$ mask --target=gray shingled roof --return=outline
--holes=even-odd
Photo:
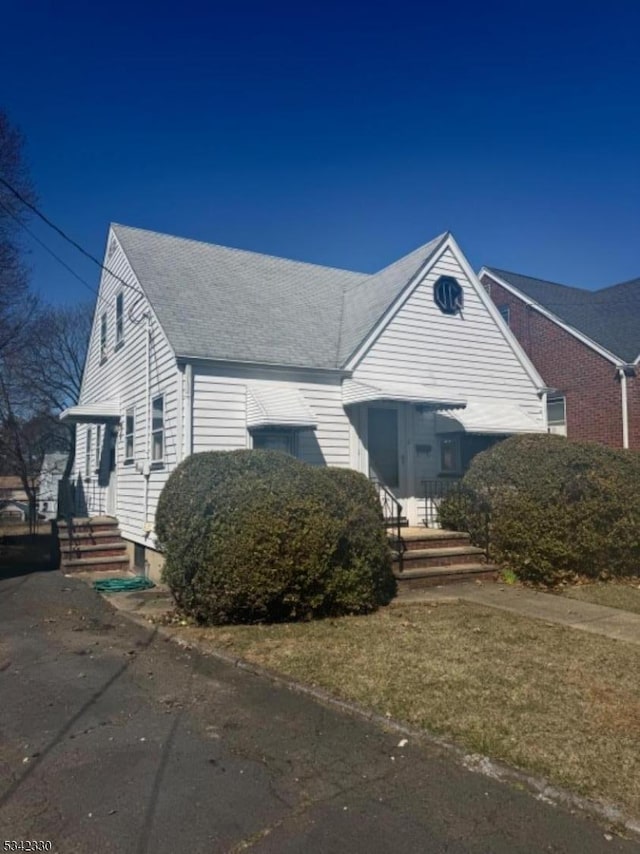
[[[113,224],[113,229],[177,356],[326,368],[339,368],[402,290],[416,271],[433,253],[443,238],[439,237],[373,276],[194,241],[121,225]]]
[[[584,334],[624,362],[632,363],[640,352],[640,278],[592,291],[534,278],[492,267],[487,269],[489,273],[493,272],[502,279],[554,314],[561,320]]]

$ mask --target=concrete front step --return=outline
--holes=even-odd
[[[88,572],[99,571],[111,572],[129,570],[129,559],[126,554],[122,556],[104,557],[90,557],[75,559],[61,559],[61,570],[66,573],[71,573],[77,571]]]
[[[66,521],[59,521],[58,526],[59,536],[63,537],[68,535],[70,527],[72,537],[82,534],[96,534],[106,532],[115,532],[119,533],[118,520],[112,517],[93,517],[89,518],[74,519],[70,526]]]
[[[468,534],[463,533],[443,531],[428,536],[412,535],[409,537],[403,536],[402,539],[404,543],[406,551],[463,547],[470,545],[470,538]]]
[[[416,568],[428,568],[434,566],[452,566],[474,564],[480,562],[485,553],[483,549],[466,544],[466,546],[417,549],[405,551],[402,557],[402,564],[404,571]],[[395,568],[400,566],[399,556],[395,555],[393,562]]]
[[[126,553],[126,544],[120,539],[111,543],[107,542],[103,542],[96,544],[90,544],[85,541],[81,544],[60,544],[61,554],[61,560],[78,559],[86,557],[102,557],[121,556]]]
[[[500,570],[496,565],[481,563],[458,566],[443,565],[426,568],[417,568],[395,573],[398,589],[398,596],[402,596],[404,592],[419,590],[427,587],[451,583],[458,583],[463,581],[478,580],[487,581],[496,579]]]

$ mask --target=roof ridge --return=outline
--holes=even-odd
[[[364,273],[360,271],[328,265],[319,264],[267,253],[244,249],[192,238],[188,238],[163,232],[126,225],[121,223],[111,222],[110,225],[112,229],[118,228],[140,232],[182,242],[221,249],[231,252],[265,259],[266,258],[300,265],[317,269],[327,270],[361,276],[363,279],[371,277],[372,274]]]

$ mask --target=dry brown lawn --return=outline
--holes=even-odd
[[[569,587],[563,590],[563,595],[579,600],[620,609],[640,614],[640,578],[630,581],[613,581],[595,583]]]
[[[636,646],[468,604],[415,605],[384,609],[373,615],[285,625],[187,629],[201,640],[375,710],[411,724],[454,739],[466,748],[549,777],[552,781],[586,795],[604,798],[624,806],[634,815],[640,815],[640,650]]]

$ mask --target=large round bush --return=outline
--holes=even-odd
[[[619,451],[595,444],[576,442],[552,435],[527,435],[508,439],[476,457],[463,480],[461,492],[444,502],[439,513],[442,527],[468,530],[477,544],[487,547],[491,558],[524,579],[552,585],[574,576],[603,577],[636,574],[640,572],[640,461],[637,453]]]
[[[172,473],[160,497],[156,518],[158,538],[165,554],[164,578],[180,607],[201,622],[218,623],[293,620],[321,616],[367,612],[390,599],[396,590],[378,498],[365,476],[347,470],[313,467],[277,451],[206,452],[189,457]]]

